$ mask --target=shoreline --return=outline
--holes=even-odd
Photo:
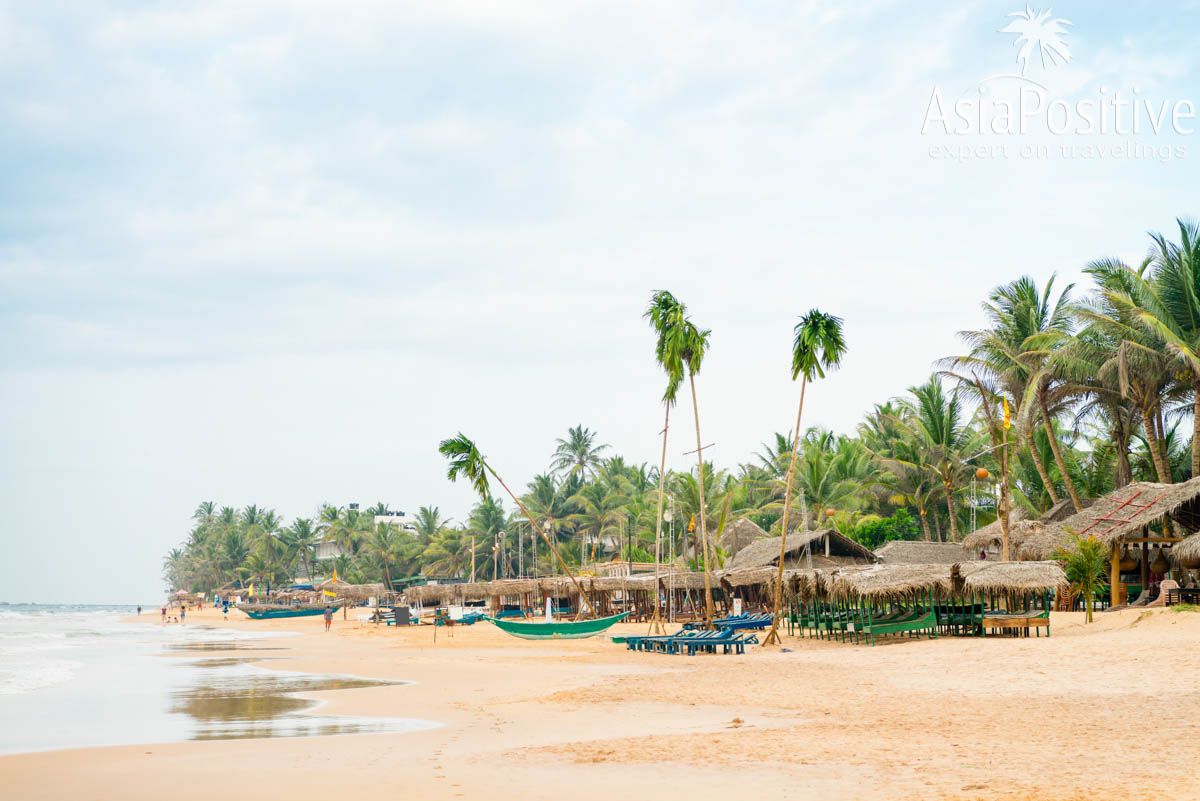
[[[1085,630],[1074,614],[1056,614],[1051,639],[945,638],[867,647],[788,638],[785,651],[757,649],[743,657],[673,657],[632,653],[601,639],[535,643],[512,638],[485,624],[439,631],[435,646],[431,626],[400,630],[341,619],[328,634],[311,621],[220,621],[204,611],[188,618],[218,629],[296,632],[262,669],[414,682],[304,694],[330,716],[420,718],[442,724],[434,729],[397,733],[268,739],[214,740],[62,750],[0,756],[0,774],[15,799],[207,798],[233,785],[258,795],[395,792],[422,798],[608,798],[614,792],[671,798],[686,786],[688,797],[708,801],[755,788],[786,798],[1149,798],[1157,787],[1188,786],[1191,766],[1148,763],[1129,726],[1155,720],[1148,735],[1186,744],[1199,735],[1200,694],[1189,657],[1200,640],[1200,615],[1160,610],[1129,610],[1103,615]],[[1103,766],[1114,759],[1127,768],[1116,778]],[[623,624],[614,633],[641,633],[643,624]]]

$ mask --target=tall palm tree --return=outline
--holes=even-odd
[[[669,358],[667,343],[668,333],[675,327],[681,325],[686,313],[685,307],[667,290],[657,290],[652,296],[650,304],[644,314],[656,334],[655,357],[660,367],[667,373],[668,381],[662,399],[664,410],[664,424],[661,432],[662,442],[658,479],[655,542],[655,574],[657,583],[662,556],[662,532],[665,476],[666,472],[665,464],[671,407],[675,404],[682,376],[674,361]],[[652,633],[664,631],[658,601],[656,595],[650,628]]]
[[[781,545],[774,601],[774,617],[771,629],[762,645],[778,644],[780,640],[778,629],[782,612],[782,586],[787,547],[789,514],[806,388],[809,382],[825,376],[825,372],[839,366],[846,349],[841,319],[812,308],[795,326],[792,353],[792,380],[801,377],[801,391],[786,480],[781,530]]]
[[[317,542],[317,532],[309,518],[296,518],[290,526],[281,532],[280,537],[291,558],[300,560],[304,568],[306,576],[312,580],[311,556]]]
[[[1177,223],[1181,242],[1171,242],[1161,233],[1151,234],[1154,245],[1150,258],[1151,276],[1142,299],[1144,306],[1137,311],[1142,324],[1163,340],[1167,349],[1176,356],[1180,366],[1190,379],[1193,430],[1191,463],[1193,476],[1200,476],[1200,223],[1179,219]]]
[[[928,451],[930,461],[942,486],[947,507],[950,541],[958,541],[956,496],[959,488],[971,471],[966,459],[982,448],[979,435],[967,422],[957,388],[947,395],[940,379],[935,374],[924,384],[909,389],[915,400],[903,402],[911,409],[905,420]]]
[[[1158,479],[1162,483],[1172,483],[1164,446],[1163,407],[1180,388],[1175,380],[1177,369],[1177,352],[1170,351],[1156,329],[1147,325],[1143,311],[1154,306],[1153,291],[1146,274],[1152,264],[1149,258],[1136,269],[1116,260],[1106,259],[1093,262],[1084,270],[1096,280],[1098,291],[1092,301],[1081,305],[1077,312],[1085,326],[1072,344],[1069,355],[1078,363],[1092,365],[1099,381],[1117,386],[1121,397],[1126,399],[1137,409]]]
[[[695,384],[695,376],[700,370],[709,345],[711,330],[698,328],[684,313],[682,303],[678,312],[670,316],[663,331],[663,364],[671,383],[681,379],[686,370],[693,407],[696,439],[696,452],[700,501],[699,506],[702,555],[705,589],[705,622],[710,626],[715,612],[709,569],[709,547],[704,498],[704,448],[701,440],[698,401]]]
[[[556,439],[556,448],[551,467],[561,474],[576,474],[586,478],[594,476],[597,466],[601,460],[601,453],[610,447],[605,444],[595,445],[597,434],[582,425],[569,428],[567,437]]]
[[[438,506],[420,506],[415,517],[414,526],[415,532],[419,540],[426,544],[432,540],[433,536],[445,526],[447,522],[441,515]]]
[[[581,613],[583,599],[587,597],[574,574],[564,560],[554,542],[549,538],[520,498],[515,495],[500,476],[486,460],[474,442],[461,433],[456,436],[442,441],[439,446],[439,451],[449,462],[447,477],[452,481],[457,481],[460,476],[469,481],[481,500],[491,499],[489,475],[496,479],[543,539],[565,573],[570,579],[581,599]]]

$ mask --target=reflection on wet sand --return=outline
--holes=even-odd
[[[276,646],[257,645],[255,641],[230,641],[205,641],[174,643],[167,645],[168,650],[192,652],[197,651],[224,651],[247,650],[257,651],[276,650],[284,650],[284,647]]]
[[[170,693],[169,712],[187,715],[193,722],[192,739],[201,740],[315,736],[413,730],[415,721],[389,719],[315,715],[309,714],[319,702],[296,697],[301,693],[386,686],[398,683],[380,680],[316,675],[274,673],[245,665],[246,659],[230,657],[205,660],[189,663],[191,667],[210,668],[187,685]]]

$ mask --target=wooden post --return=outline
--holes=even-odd
[[[1118,543],[1114,541],[1112,548],[1110,566],[1110,606],[1115,608],[1120,602],[1120,548]]]

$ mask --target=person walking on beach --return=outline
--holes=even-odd
[[[162,622],[164,625],[167,621],[167,609],[165,606],[161,608],[161,614]]]
[[[142,612],[142,608],[140,604],[137,607],[137,615],[140,616]]]
[[[186,605],[180,607],[180,612],[179,621],[181,624],[185,623],[186,613]]]
[[[326,631],[330,630],[333,617],[333,611],[331,606],[327,604],[324,611],[324,626]]]

